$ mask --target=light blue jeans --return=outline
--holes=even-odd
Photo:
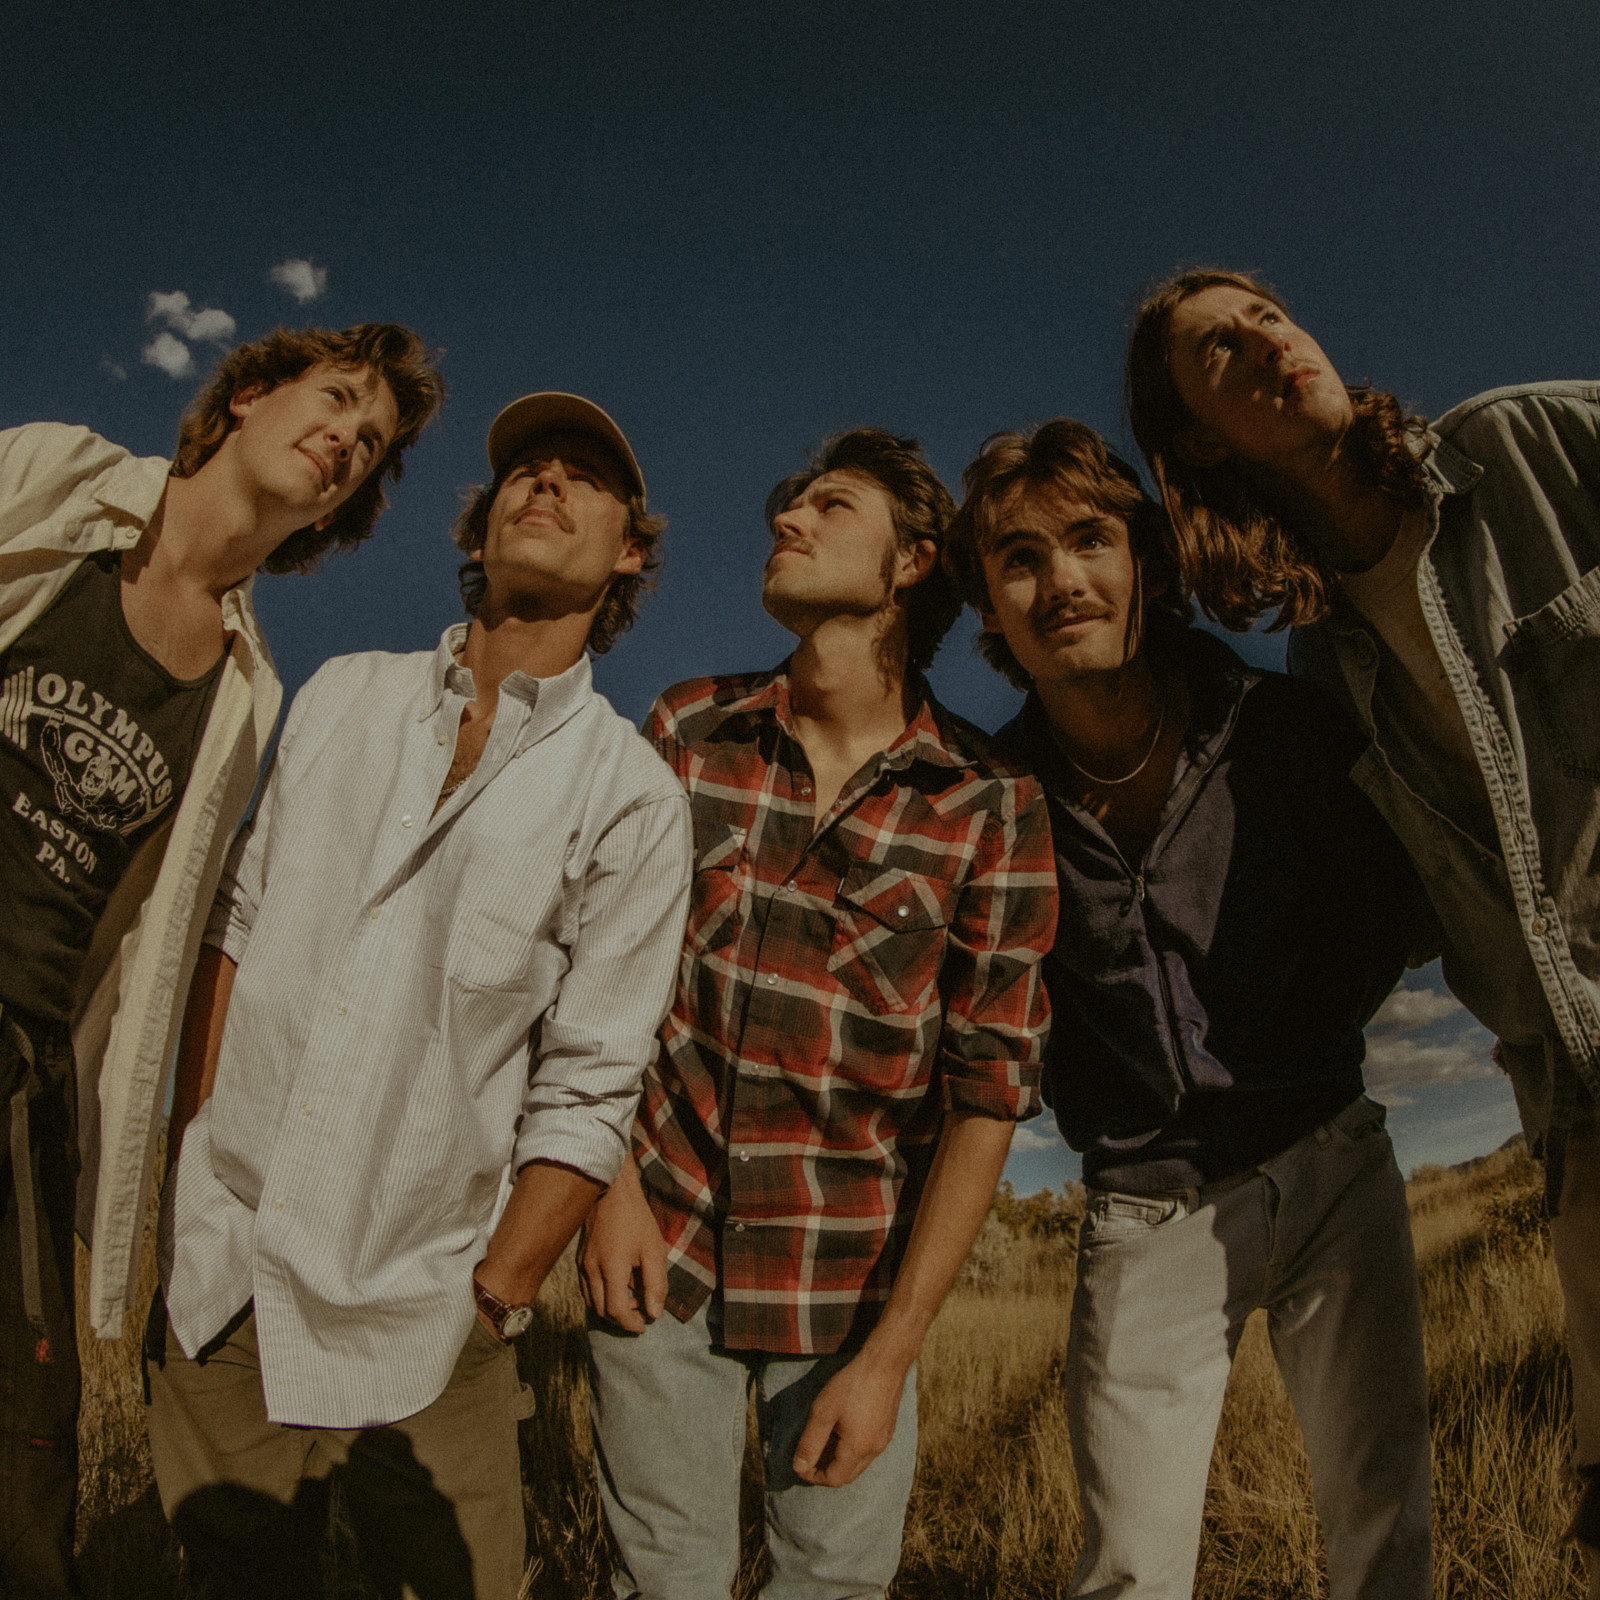
[[[853,1483],[837,1488],[811,1486],[793,1475],[791,1460],[815,1397],[851,1354],[812,1358],[729,1351],[715,1344],[704,1307],[685,1324],[667,1312],[638,1336],[590,1316],[589,1339],[591,1411],[601,1503],[620,1558],[612,1583],[618,1596],[650,1600],[717,1600],[730,1594],[739,1556],[739,1502],[749,1394],[754,1387],[765,1472],[766,1535],[771,1569],[763,1600],[878,1600],[898,1567],[905,1512],[914,1474],[916,1450],[915,1368],[907,1377],[892,1443]]]
[[[1074,1597],[1187,1600],[1192,1593],[1208,1470],[1232,1359],[1250,1311],[1266,1308],[1271,1343],[1304,1437],[1327,1554],[1330,1600],[1426,1600],[1431,1593],[1429,1426],[1419,1299],[1404,1188],[1383,1123],[1384,1109],[1363,1097],[1326,1125],[1244,1176],[1201,1190],[1137,1196],[1093,1190],[1083,1227],[1065,1377],[1069,1426],[1084,1515],[1084,1544],[1070,1584]]]

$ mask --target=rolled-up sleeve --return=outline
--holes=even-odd
[[[940,985],[947,1009],[939,1052],[945,1107],[1008,1120],[1023,1120],[1039,1112],[1041,1063],[1049,1019],[1049,1003],[1041,978],[1041,962],[1055,939],[1058,883],[1043,792],[1031,778],[1008,781],[1011,804],[992,813],[985,827],[973,873],[961,893],[950,927]]]
[[[680,793],[666,793],[629,810],[606,831],[591,857],[575,897],[576,913],[569,965],[556,1000],[536,1029],[536,1057],[514,1151],[515,1169],[537,1159],[568,1166],[605,1185],[615,1180],[626,1152],[644,1070],[656,1047],[656,1036],[672,994],[682,942],[691,873],[692,837],[687,799]]]

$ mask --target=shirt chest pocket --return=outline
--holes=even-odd
[[[860,1003],[875,1014],[921,1011],[937,981],[956,890],[950,883],[898,869],[869,864],[852,868],[840,882],[835,905],[835,930],[826,968]]]
[[[687,930],[688,945],[699,954],[722,948],[734,939],[739,929],[741,900],[746,886],[746,851],[747,829],[723,823],[695,823],[695,873],[692,885]]]
[[[1509,624],[1507,662],[1520,700],[1524,694],[1533,702],[1540,725],[1558,765],[1572,777],[1600,782],[1600,607],[1600,568],[1595,568],[1540,609]]]
[[[523,991],[532,987],[535,978],[536,936],[526,917],[517,915],[509,906],[486,905],[467,908],[459,903],[452,917],[443,963],[445,976],[458,987],[469,990]]]

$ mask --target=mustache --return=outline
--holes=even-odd
[[[1044,630],[1063,622],[1069,623],[1087,620],[1101,619],[1112,614],[1104,609],[1075,607],[1064,603],[1058,603],[1048,608],[1040,614],[1037,625]]]
[[[536,512],[554,517],[558,524],[567,534],[575,533],[575,524],[569,513],[556,501],[540,499],[529,503],[519,512],[514,520],[520,522],[524,520],[532,513]]]

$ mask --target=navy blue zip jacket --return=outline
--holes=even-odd
[[[1075,802],[1070,770],[1035,695],[998,739],[1040,776],[1048,799],[1060,885],[1059,931],[1043,968],[1054,1015],[1044,1065],[1044,1093],[1069,1144],[1084,1155],[1084,1179],[1096,1187],[1141,1192],[1195,1187],[1248,1169],[1303,1137],[1362,1093],[1363,1029],[1411,959],[1428,948],[1433,924],[1408,856],[1347,773],[1365,743],[1323,691],[1304,681],[1250,668],[1221,640],[1192,628],[1177,643],[1191,698],[1190,726],[1155,839],[1141,861],[1126,861],[1105,829]]]

